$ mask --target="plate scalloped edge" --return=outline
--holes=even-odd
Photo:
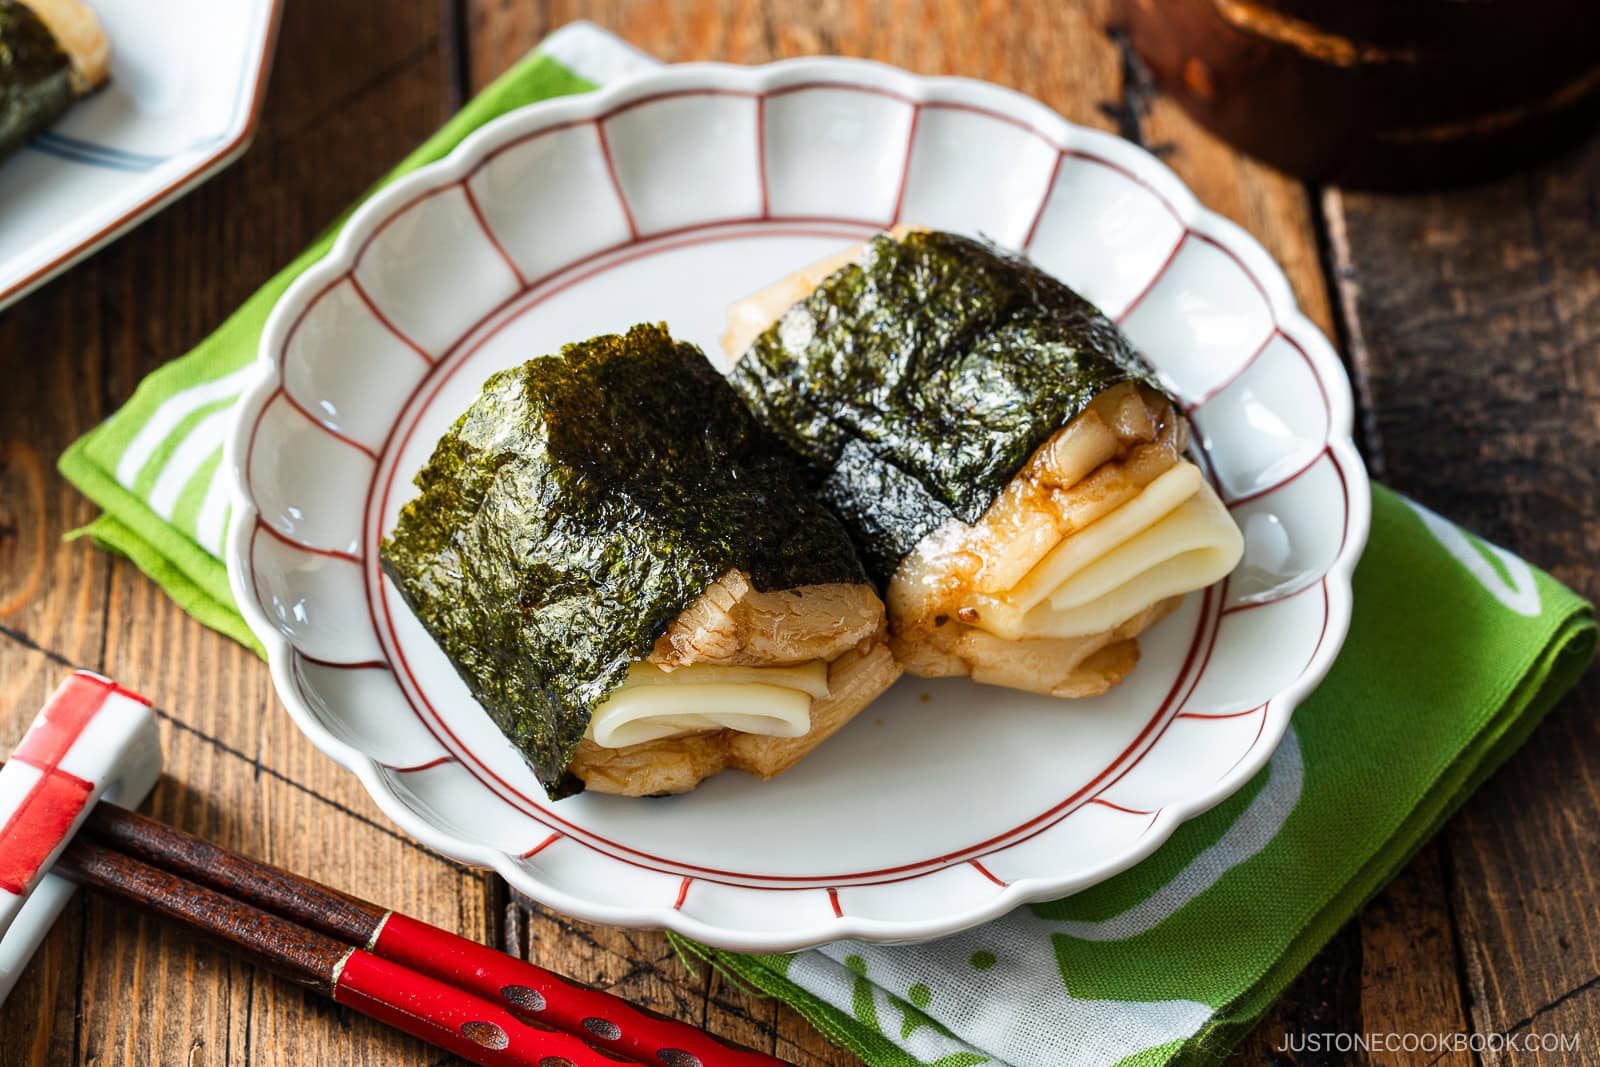
[[[262,339],[258,375],[243,397],[224,461],[235,477],[227,555],[233,591],[244,617],[267,649],[274,684],[295,722],[319,748],[357,776],[377,804],[399,827],[433,849],[472,865],[495,869],[509,883],[556,910],[593,922],[668,929],[717,946],[739,951],[786,951],[843,938],[902,942],[942,936],[990,920],[1023,903],[1057,898],[1117,874],[1151,854],[1182,823],[1231,795],[1264,766],[1288,727],[1293,709],[1327,674],[1350,624],[1352,574],[1366,539],[1370,513],[1365,470],[1351,439],[1353,405],[1348,380],[1329,342],[1296,307],[1288,281],[1263,248],[1241,228],[1203,208],[1175,174],[1146,151],[1108,134],[1071,125],[1043,105],[1011,90],[961,78],[924,78],[868,61],[824,58],[792,60],[753,68],[708,63],[662,68],[587,94],[535,104],[497,119],[470,135],[450,155],[389,185],[356,210],[329,254],[297,280],[275,308]],[[1346,493],[1346,523],[1337,556],[1320,578],[1327,598],[1323,636],[1305,669],[1263,706],[1257,739],[1231,769],[1194,795],[1165,804],[1127,848],[1068,878],[1026,877],[1005,884],[981,902],[947,914],[902,921],[843,914],[831,889],[834,915],[775,930],[707,921],[665,901],[656,906],[615,904],[586,899],[537,879],[519,857],[499,847],[462,838],[409,804],[388,769],[332,731],[299,694],[290,643],[261,605],[247,564],[259,519],[245,468],[252,431],[283,380],[279,356],[295,323],[312,299],[353,270],[369,238],[383,222],[424,193],[463,181],[494,148],[535,131],[607,116],[621,107],[681,91],[759,95],[816,84],[848,83],[923,106],[950,106],[990,114],[1056,145],[1061,156],[1091,152],[1153,192],[1180,222],[1183,232],[1162,268],[1117,318],[1126,319],[1186,242],[1194,237],[1229,254],[1257,285],[1274,322],[1265,347],[1279,335],[1300,351],[1328,402],[1326,440],[1311,464],[1328,455],[1339,470]],[[1253,356],[1211,394],[1215,395],[1249,366]]]

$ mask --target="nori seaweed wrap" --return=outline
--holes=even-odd
[[[516,745],[554,798],[587,788],[630,795],[681,792],[728,766],[770,776],[790,766],[867,704],[899,674],[885,645],[884,611],[842,526],[810,491],[801,464],[756,422],[697,347],[674,341],[662,326],[636,326],[626,336],[597,337],[490,377],[477,401],[439,441],[380,553],[383,568],[499,728]]]
[[[1066,697],[1097,695],[1123,679],[1138,660],[1137,635],[1173,608],[1182,594],[1218,581],[1236,565],[1243,547],[1236,525],[1196,467],[1182,457],[1189,437],[1186,419],[1115,325],[1073,290],[1021,258],[959,235],[908,229],[884,235],[787,278],[733,307],[725,347],[736,362],[730,381],[757,417],[808,462],[821,494],[844,522],[887,596],[893,652],[908,672],[925,676],[970,675],[974,680]]]
[[[108,67],[108,44],[93,13],[81,0],[0,0],[0,160],[11,153],[35,134],[56,122],[75,100],[104,82]]]

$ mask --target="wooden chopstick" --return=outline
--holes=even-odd
[[[532,1029],[505,1009],[447,984],[206,887],[80,836],[69,844],[53,868],[65,876],[161,914],[224,941],[242,955],[312,989],[470,1061],[496,1067],[613,1067],[619,1057],[566,1032]]]
[[[750,1049],[734,1046],[689,1025],[646,1011],[613,995],[578,984],[555,973],[428,924],[228,850],[196,836],[110,804],[100,804],[90,815],[84,827],[98,843],[248,904],[254,911],[270,913],[344,947],[355,946],[368,954],[457,989],[531,1027],[561,1031],[616,1056],[661,1067],[782,1067],[783,1061]]]

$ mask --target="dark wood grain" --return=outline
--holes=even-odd
[[[0,739],[10,748],[67,664],[101,670],[159,698],[168,775],[152,800],[153,813],[180,826],[481,939],[491,935],[490,905],[500,891],[487,877],[439,859],[394,831],[356,783],[306,743],[272,696],[266,670],[253,655],[191,621],[132,567],[62,533],[93,518],[94,509],[54,473],[54,460],[66,445],[125,400],[142,377],[202,338],[449,113],[452,70],[445,48],[449,12],[439,4],[401,5],[381,19],[356,0],[287,6],[275,71],[255,144],[241,162],[89,261],[0,315],[0,563]],[[130,1063],[437,1063],[440,1054],[343,1009],[322,1003],[155,919],[102,899],[80,896],[0,1015],[0,1064]]]
[[[80,1057],[143,1064],[201,1042],[219,1062],[286,1062],[434,1063],[438,1054],[377,1024],[304,995],[184,932],[110,902],[91,897],[83,902],[91,944],[106,946],[107,956],[88,955],[78,1007],[85,1020]],[[481,875],[443,861],[380,822],[325,799],[303,783],[261,768],[255,761],[170,719],[163,721],[163,743],[169,766],[183,766],[183,778],[164,778],[149,806],[152,815],[348,891],[378,897],[441,925],[479,937],[487,935],[494,890]],[[131,979],[138,997],[130,1003],[126,992]]]
[[[92,520],[96,509],[54,473],[55,459],[65,447],[103,418],[114,399],[101,386],[110,347],[100,317],[75,304],[72,294],[56,285],[0,316],[0,468],[0,636],[0,676],[9,697],[48,692],[54,685],[53,670],[45,659],[27,653],[30,645],[49,647],[91,667],[100,663],[105,630],[105,604],[112,565],[109,558],[63,539],[67,532]],[[99,262],[85,264],[79,302],[103,276]],[[11,725],[10,720],[0,720],[0,735]]]
[[[103,804],[87,818],[83,834],[127,856],[164,868],[186,879],[207,886],[352,945],[367,946],[390,911],[384,907],[358,900],[298,875],[220,847],[216,843],[158,821]]]
[[[990,80],[1034,96],[1076,123],[1122,133],[1158,151],[1209,206],[1249,229],[1286,268],[1301,306],[1324,329],[1332,327],[1305,187],[1234,153],[1194,125],[1177,107],[1126,84],[1129,56],[1114,23],[1110,0],[977,6],[958,3],[865,3],[834,5],[778,0],[758,6],[734,0],[703,0],[666,5],[620,0],[560,0],[541,7],[476,0],[469,4],[474,86],[485,85],[507,63],[564,22],[581,17],[596,21],[665,61],[721,60],[755,63],[808,54],[831,53],[880,60],[926,74],[956,74]]]
[[[76,1017],[77,993],[83,972],[84,942],[83,909],[76,900],[69,905],[0,1010],[0,1067],[36,1067],[76,1063]],[[14,639],[0,638],[0,749],[9,754],[59,680],[60,663],[46,654],[29,648]]]
[[[1367,415],[1367,436],[1389,483],[1518,552],[1592,598],[1600,594],[1600,471],[1600,351],[1600,140],[1584,150],[1520,176],[1467,191],[1408,199],[1331,193],[1326,198],[1343,312],[1355,326],[1350,346]],[[1466,1000],[1474,1028],[1483,1031],[1600,1031],[1600,908],[1600,716],[1600,682],[1592,669],[1583,684],[1465,808],[1443,834],[1444,903],[1456,920]],[[1511,1054],[1506,1062],[1600,1062],[1600,1049],[1587,1039],[1580,1054]]]
[[[7,424],[0,436],[0,626],[20,640],[66,649],[81,658],[94,659],[100,655],[109,560],[102,559],[87,567],[76,566],[81,551],[63,542],[65,532],[92,519],[93,512],[53,474],[54,443],[65,442],[92,425],[100,404],[89,398],[75,412],[54,407],[56,397],[68,391],[71,377],[64,368],[49,367],[44,373],[25,373],[20,360],[5,359],[0,369],[18,391],[29,395],[20,402],[29,408],[28,416]],[[0,343],[0,352],[25,352],[25,347]]]
[[[315,932],[283,918],[129,856],[84,835],[67,844],[54,869],[76,882],[152,915],[178,922],[207,936],[246,959],[262,964],[281,977],[325,995],[333,995],[338,969],[350,947],[332,937]]]
[[[1367,1030],[1396,1033],[1464,1032],[1471,1029],[1465,1003],[1469,991],[1462,988],[1462,963],[1448,894],[1449,878],[1444,847],[1437,843],[1427,847],[1364,911],[1357,921],[1361,953],[1361,1019]],[[1438,1064],[1464,1067],[1474,1060],[1470,1052],[1451,1051],[1437,1060]]]

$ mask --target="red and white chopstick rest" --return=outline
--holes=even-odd
[[[50,869],[96,803],[102,799],[131,809],[142,802],[160,776],[162,759],[158,736],[149,702],[101,676],[79,670],[67,678],[48,700],[0,772],[0,1003],[4,1000],[73,892],[74,884]]]
[[[8,991],[78,883],[83,883],[215,937],[255,963],[475,1063],[503,1067],[603,1067],[620,1061],[678,1067],[762,1067],[783,1062],[753,1050],[732,1047],[688,1025],[649,1014],[611,995],[579,985],[485,946],[233,853],[129,811],[106,808],[94,815],[82,841],[73,839],[99,800],[136,807],[158,779],[162,759],[150,707],[143,699],[96,675],[77,671],[55,692],[0,773],[0,1001]]]

